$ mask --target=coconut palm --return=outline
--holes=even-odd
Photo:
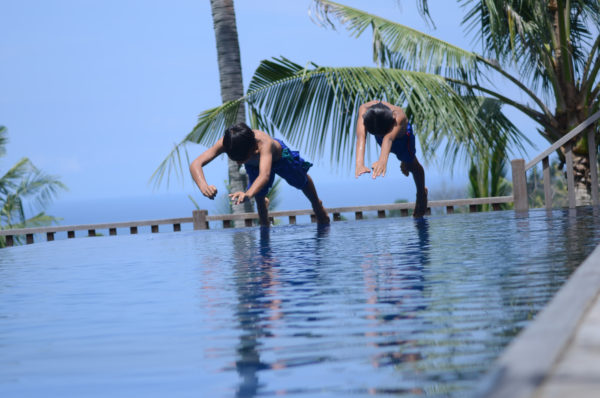
[[[220,79],[221,98],[224,104],[243,96],[243,84],[241,68],[241,60],[235,13],[233,0],[210,0],[217,50],[217,56]],[[153,174],[152,178],[159,185],[165,174],[165,170],[176,172],[183,175],[181,149],[181,145],[176,145],[171,153]],[[240,173],[240,166],[234,161],[228,158],[228,176],[229,180],[228,187],[230,192],[244,191],[247,185],[247,177],[244,173]],[[249,201],[238,205],[231,204],[232,213],[252,212],[252,206]],[[243,106],[238,106],[235,117],[230,120],[231,124],[245,121],[245,111]],[[236,226],[242,226],[244,221],[236,221]],[[217,133],[221,136],[225,128],[221,128]],[[185,159],[189,162],[189,158],[186,153]]]
[[[45,214],[43,210],[52,200],[60,190],[66,190],[65,186],[54,176],[47,175],[37,168],[33,164],[28,158],[24,157],[4,173],[0,178],[0,229],[7,229],[22,228],[49,225],[59,219]],[[0,158],[6,153],[5,146],[7,139],[5,126],[0,126]],[[29,204],[36,214],[30,218],[26,214],[26,204]],[[4,237],[0,237],[0,247],[5,247]]]

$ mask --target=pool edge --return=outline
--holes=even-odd
[[[540,396],[540,390],[552,377],[554,371],[570,347],[577,332],[593,305],[600,306],[600,246],[599,244],[576,270],[531,324],[526,327],[508,346],[494,363],[475,391],[474,397],[483,398],[522,398]]]

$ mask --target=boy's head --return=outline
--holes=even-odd
[[[223,143],[224,149],[229,158],[238,162],[245,162],[252,156],[257,145],[256,139],[253,130],[244,123],[239,123],[226,129],[223,139]]]
[[[393,112],[389,107],[380,102],[369,107],[363,116],[363,120],[366,131],[375,135],[385,135],[392,129],[396,122]]]

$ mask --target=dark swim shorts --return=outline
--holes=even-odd
[[[282,148],[282,154],[280,159],[272,164],[271,174],[268,182],[256,196],[266,196],[273,184],[274,180],[276,174],[283,178],[290,185],[301,190],[305,187],[308,181],[307,172],[310,168],[313,165],[301,158],[298,151],[292,151],[280,140],[275,138],[280,144]],[[244,164],[249,180],[247,190],[259,175],[259,168],[255,166]]]
[[[416,151],[415,144],[415,137],[413,133],[412,127],[410,123],[408,123],[405,134],[400,133],[398,137],[392,143],[391,153],[395,154],[400,161],[405,162],[412,162],[415,158]],[[383,136],[379,136],[375,135],[375,138],[379,146],[381,146]]]

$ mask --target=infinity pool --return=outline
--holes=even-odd
[[[256,228],[73,239],[0,250],[0,397],[254,397],[287,395],[297,397],[425,396],[467,396],[503,348],[528,323],[600,241],[600,216],[597,209],[586,208],[575,211],[530,211],[528,216],[517,216],[513,211],[436,216],[420,221],[404,218],[338,222],[325,229],[312,225],[279,226],[270,230]]]

